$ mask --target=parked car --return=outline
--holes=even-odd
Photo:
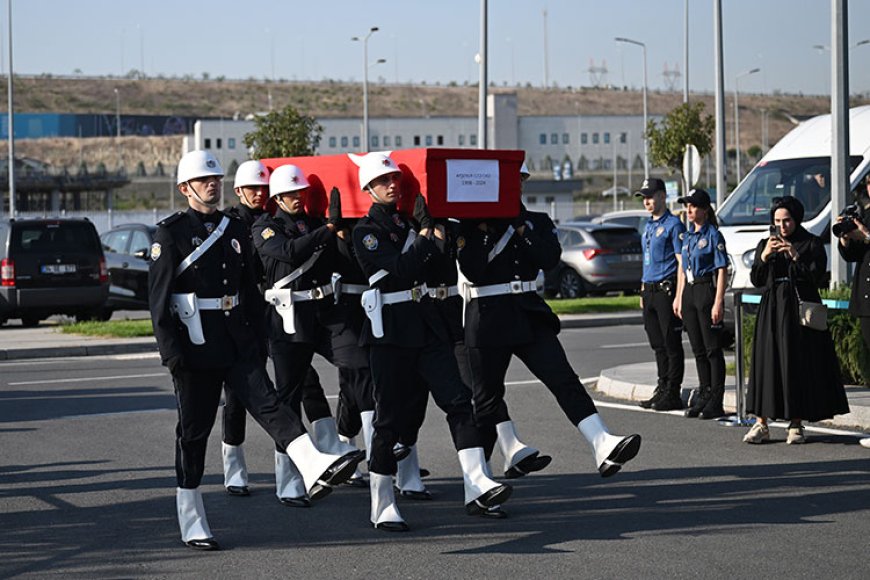
[[[125,224],[103,233],[100,237],[106,258],[110,282],[108,299],[105,308],[110,312],[116,310],[148,310],[148,275],[151,247],[156,227],[143,224]]]
[[[590,293],[601,293],[609,291],[635,292],[639,289],[642,273],[642,260],[641,237],[634,227],[584,222],[570,222],[557,226],[557,233],[562,249],[561,261],[557,267],[545,273],[545,293],[549,296],[559,295],[564,298],[582,297]]]
[[[624,210],[609,212],[589,221],[596,223],[604,223],[634,227],[638,232],[642,235],[647,222],[650,216],[649,212],[645,210]]]
[[[20,318],[24,326],[35,326],[43,319],[55,314],[69,315],[81,319],[102,318],[109,285],[105,259],[96,229],[92,223],[85,219],[48,218],[44,219],[13,219],[0,221],[0,325],[10,318]]]

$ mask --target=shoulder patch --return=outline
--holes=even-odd
[[[458,236],[456,239],[456,244],[457,248],[461,250],[465,247],[466,243],[465,237],[463,236]]]
[[[152,261],[157,261],[160,257],[162,253],[162,247],[160,243],[155,242],[151,245],[150,254]]]
[[[270,227],[268,227],[263,229],[261,233],[261,237],[265,240],[269,239],[275,235],[275,231]]]
[[[375,251],[378,247],[379,243],[377,237],[373,234],[368,234],[361,240],[365,248],[370,251]]]
[[[683,241],[685,236],[685,232],[681,232],[678,237],[679,237],[680,240]]]
[[[718,243],[717,248],[720,252],[724,252],[725,250],[725,245],[723,242],[719,242],[721,243]]]

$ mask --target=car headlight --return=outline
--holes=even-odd
[[[742,256],[742,262],[747,269],[751,269],[752,265],[754,261],[755,253],[755,249],[745,252]]]

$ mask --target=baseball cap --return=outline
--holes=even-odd
[[[693,189],[688,196],[678,198],[678,203],[685,204],[691,204],[697,207],[711,207],[711,201],[709,193],[702,189]]]
[[[649,178],[644,180],[639,191],[634,192],[636,197],[650,197],[660,191],[666,191],[666,187],[662,179],[655,178]]]

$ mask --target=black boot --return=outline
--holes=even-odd
[[[710,387],[702,385],[698,389],[690,407],[685,411],[685,417],[690,418],[698,417],[707,404],[710,398]]]
[[[639,403],[639,406],[643,408],[648,409],[652,408],[653,404],[660,400],[664,396],[666,392],[666,386],[663,381],[659,381],[657,385],[651,398],[644,400]]]
[[[726,415],[723,407],[724,389],[724,384],[716,387],[711,388],[710,397],[706,404],[701,411],[699,415],[699,419],[715,419]]]
[[[656,411],[682,410],[684,406],[680,394],[681,389],[679,385],[675,387],[671,386],[666,390],[664,395],[658,400],[652,403],[651,408]]]

